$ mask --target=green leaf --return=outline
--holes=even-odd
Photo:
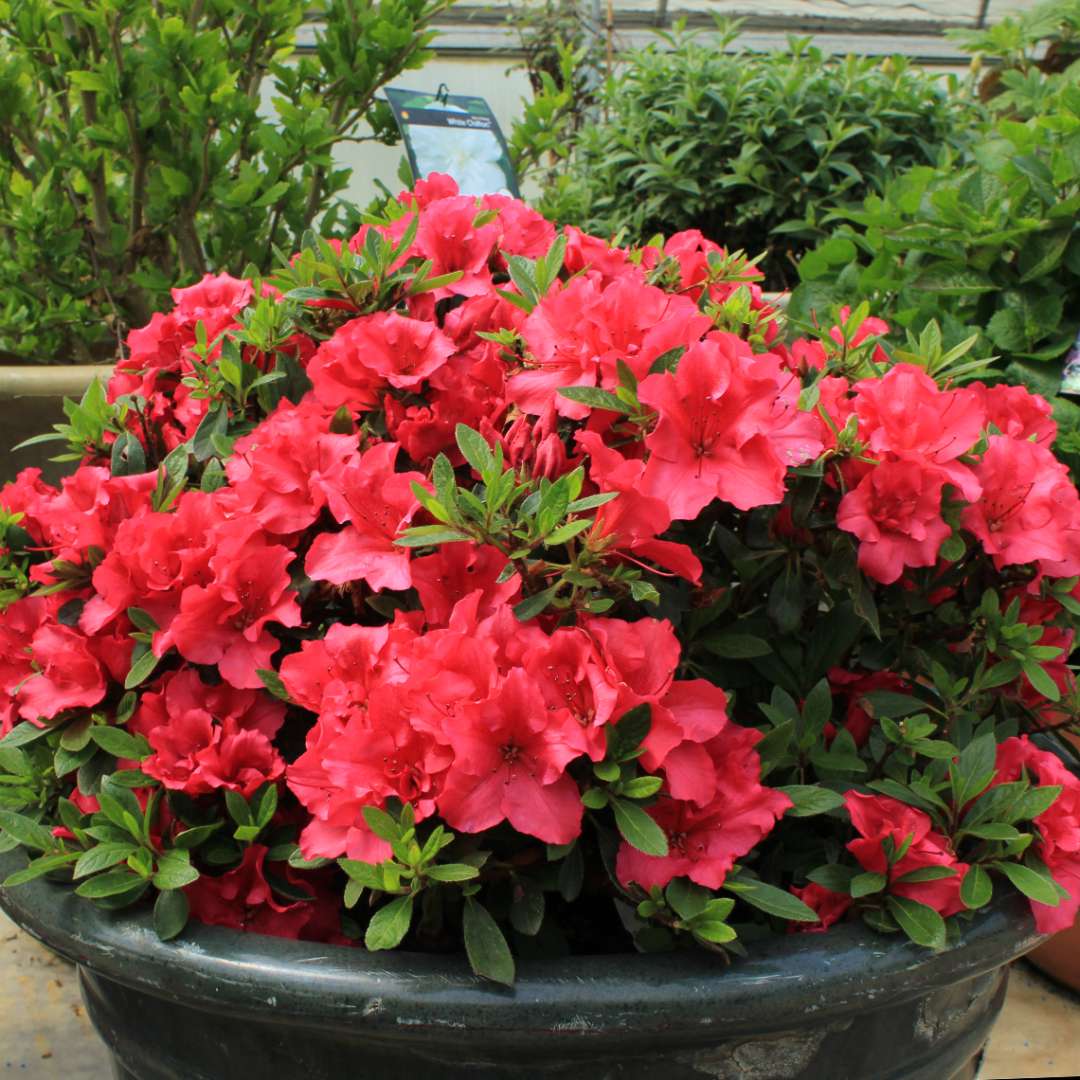
[[[160,893],[154,905],[153,916],[154,929],[159,939],[163,941],[171,940],[180,934],[186,926],[189,916],[189,902],[184,892],[180,889],[171,889]]]
[[[526,622],[542,613],[548,606],[560,587],[560,582],[520,601],[514,607],[514,615],[519,621]]]
[[[712,943],[722,944],[736,939],[737,935],[733,928],[721,920],[702,919],[692,922],[690,929],[694,935]]]
[[[287,702],[292,702],[288,692],[278,672],[271,669],[257,669],[256,673],[267,691],[280,700]]]
[[[726,659],[748,659],[769,655],[773,649],[764,639],[748,634],[724,633],[703,638],[701,644],[716,656]]]
[[[858,898],[879,892],[886,887],[888,880],[884,874],[871,872],[866,872],[855,875],[851,880],[849,886],[850,895],[854,898]]]
[[[463,930],[465,947],[472,970],[477,976],[508,986],[513,985],[515,974],[515,964],[504,935],[488,910],[472,897],[467,897],[463,914]]]
[[[618,763],[626,762],[638,756],[641,744],[648,735],[652,725],[651,708],[647,702],[628,710],[615,724],[608,724],[605,729],[606,749],[605,760]]]
[[[983,867],[973,864],[968,870],[961,884],[960,899],[968,909],[975,910],[983,907],[990,902],[993,892],[993,886],[990,876]]]
[[[157,860],[157,868],[152,879],[153,884],[161,891],[179,889],[198,880],[200,876],[199,871],[191,865],[189,851],[182,849],[173,849],[163,853]]]
[[[339,864],[351,880],[360,886],[374,890],[382,891],[384,886],[384,879],[378,866],[353,860],[343,858],[338,860]],[[290,857],[290,865],[294,861]]]
[[[43,855],[33,860],[24,868],[11,874],[1,885],[5,888],[23,884],[60,869],[70,864],[75,858],[75,853],[61,853],[63,854]]]
[[[377,951],[394,948],[401,943],[408,932],[411,924],[414,898],[412,894],[396,898],[377,910],[370,920],[365,935],[365,946],[370,951]]]
[[[80,856],[75,864],[73,871],[73,878],[82,878],[109,868],[125,860],[138,849],[135,845],[127,843],[104,843],[91,848]]]
[[[1014,886],[1018,890],[1030,899],[1042,904],[1055,907],[1059,905],[1061,896],[1049,874],[1043,875],[1025,865],[999,860],[991,865],[1005,875]]]
[[[210,824],[192,827],[176,834],[172,842],[177,849],[191,850],[199,846],[220,829],[224,823],[219,821]]]
[[[789,921],[818,922],[820,918],[815,911],[792,894],[776,887],[757,880],[741,877],[724,882],[723,888],[755,907],[767,913]]]
[[[160,628],[155,619],[148,613],[142,609],[137,607],[127,607],[127,614],[132,623],[141,631],[153,633]]]
[[[394,819],[385,811],[373,806],[364,806],[361,811],[367,825],[375,835],[391,844],[401,839],[402,829]]]
[[[808,817],[828,812],[844,805],[844,797],[830,789],[814,785],[786,785],[776,789],[787,795],[794,805],[787,812],[790,817]]]
[[[811,871],[806,875],[809,880],[831,891],[844,894],[850,894],[851,883],[858,872],[855,868],[838,864],[826,864]]]
[[[134,735],[121,728],[97,725],[90,729],[90,736],[96,744],[114,757],[133,760],[141,760],[151,754],[152,749],[146,739],[141,735]]]
[[[441,864],[427,867],[424,871],[425,876],[432,880],[443,882],[459,882],[471,880],[479,876],[479,868],[465,864]]]
[[[455,429],[455,436],[457,444],[466,460],[482,479],[491,468],[494,462],[494,456],[486,440],[476,431],[464,424],[458,423]]]
[[[90,899],[96,899],[117,896],[144,884],[143,880],[139,876],[127,869],[117,869],[90,878],[78,886],[75,891],[77,895]]]
[[[1036,661],[1024,661],[1021,666],[1024,674],[1036,691],[1049,700],[1053,702],[1059,701],[1061,697],[1061,691],[1054,679],[1048,674],[1041,664]]]
[[[665,833],[649,814],[635,803],[624,799],[612,798],[610,802],[618,830],[627,843],[645,854],[655,856],[667,856],[669,849]]]
[[[133,656],[133,661],[129,672],[124,682],[124,689],[130,690],[141,684],[152,674],[160,659],[148,648],[144,648],[140,653],[138,646]]]
[[[510,922],[514,929],[527,936],[535,936],[539,931],[543,922],[546,906],[544,894],[540,888],[535,887],[529,882],[522,882],[517,885],[515,891],[521,892],[510,905],[509,914]]]
[[[596,387],[582,386],[572,386],[559,389],[558,393],[568,399],[592,407],[620,413],[629,414],[634,410],[614,394]]]
[[[956,867],[940,866],[926,866],[915,869],[903,874],[895,879],[896,883],[911,884],[940,880],[956,876]]]
[[[933,949],[942,949],[946,942],[946,927],[943,918],[933,909],[926,905],[908,898],[889,896],[887,900],[888,909],[904,932],[914,943]]]
[[[0,830],[24,846],[36,850],[47,851],[60,845],[52,835],[49,829],[27,817],[9,810],[0,809]]]
[[[394,545],[410,548],[437,545],[443,543],[466,541],[473,539],[468,535],[457,530],[438,525],[420,526],[407,529],[403,534],[394,540]]]
[[[47,726],[38,726],[27,721],[23,721],[15,726],[0,742],[0,748],[9,748],[22,746],[41,738],[49,733],[53,729]]]

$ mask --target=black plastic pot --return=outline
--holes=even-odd
[[[935,954],[853,925],[754,946],[753,958],[727,967],[709,954],[582,957],[521,966],[515,989],[502,989],[473,978],[461,959],[323,946],[193,925],[173,944],[157,940],[148,913],[111,915],[74,896],[70,888],[39,881],[0,892],[0,905],[27,931],[78,964],[81,988],[92,1021],[116,1057],[116,1077],[143,1080],[304,1080],[513,1077],[517,1080],[707,1080],[960,1080],[974,1077],[978,1056],[1003,1001],[1008,962],[1039,943],[1024,900],[1012,895],[972,922],[957,947]],[[0,856],[0,878],[25,863],[22,855]]]

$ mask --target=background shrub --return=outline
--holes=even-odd
[[[0,357],[84,361],[109,357],[130,326],[141,324],[167,300],[169,286],[190,283],[209,269],[240,273],[247,264],[269,270],[275,245],[289,250],[347,183],[349,171],[333,167],[332,149],[340,140],[394,142],[397,136],[388,106],[374,97],[382,85],[426,60],[431,20],[453,0],[329,0],[315,7],[286,0],[105,0],[81,5],[56,0],[11,0],[0,4]],[[315,54],[291,58],[297,26],[312,15],[321,17]]]
[[[1048,75],[1011,69],[1005,72],[993,101],[999,115],[984,127],[970,149],[946,158],[938,168],[920,166],[890,181],[882,195],[870,195],[860,209],[835,212],[832,234],[804,257],[798,267],[802,282],[794,291],[788,311],[794,320],[804,325],[826,318],[836,306],[864,300],[899,331],[918,335],[932,320],[941,326],[946,346],[976,334],[972,355],[992,360],[991,377],[1021,382],[1053,399],[1060,384],[1063,363],[1080,330],[1080,88],[1074,74]],[[1062,431],[1057,450],[1080,467],[1080,406],[1058,397],[1055,408]]]
[[[597,118],[566,146],[563,173],[545,187],[539,206],[550,215],[607,234],[623,228],[634,237],[697,228],[733,248],[768,252],[762,265],[769,287],[782,288],[795,279],[793,258],[822,235],[822,220],[829,211],[881,190],[889,176],[906,168],[935,162],[943,147],[962,144],[977,108],[951,86],[896,57],[883,61],[861,58],[829,59],[807,39],[791,39],[786,54],[723,53],[738,31],[729,25],[713,35],[677,31],[657,44],[633,52],[600,90]]]

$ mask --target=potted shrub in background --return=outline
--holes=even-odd
[[[9,872],[1,898],[14,919],[80,963],[88,1008],[126,1076],[308,1074],[398,1076],[421,1060],[444,1075],[747,1075],[968,1076],[1004,993],[1006,962],[1073,918],[1080,899],[1080,784],[1051,750],[1075,714],[1076,689],[1065,661],[1080,603],[1080,497],[1052,453],[1049,405],[1022,389],[963,384],[971,365],[955,350],[890,365],[864,305],[820,336],[786,342],[746,260],[691,232],[630,250],[549,222],[507,197],[462,198],[447,177],[431,176],[340,242],[312,237],[268,279],[216,278],[178,291],[176,309],[132,335],[130,355],[66,433],[83,462],[56,490],[30,470],[2,490],[0,818]]]
[[[276,246],[291,251],[304,231],[326,214],[328,227],[344,213],[335,198],[347,184],[349,171],[333,166],[333,148],[343,140],[394,142],[398,136],[388,106],[375,95],[384,84],[427,60],[432,21],[452,0],[332,0],[315,8],[279,0],[269,3],[136,2],[77,7],[48,0],[17,0],[6,6],[0,33],[0,362],[0,398],[19,401],[6,407],[0,476],[31,460],[6,456],[12,445],[61,417],[56,391],[90,379],[85,369],[40,376],[9,365],[78,365],[115,360],[127,332],[170,305],[169,288],[195,282],[209,270],[266,272],[274,263]],[[297,28],[312,15],[320,18],[312,55],[293,56]]]
[[[934,165],[944,150],[968,144],[982,111],[964,84],[923,71],[904,58],[828,57],[807,38],[791,38],[786,53],[724,52],[738,40],[739,24],[718,19],[716,32],[658,32],[655,46],[629,51],[595,91],[595,106],[582,118],[582,98],[567,93],[596,62],[585,45],[545,58],[551,71],[538,71],[541,87],[514,132],[513,144],[519,163],[534,168],[543,187],[535,205],[555,221],[579,224],[601,234],[640,237],[692,228],[724,238],[730,248],[766,252],[761,263],[767,289],[781,291],[796,284],[795,260],[823,235],[830,210],[859,205],[866,195],[880,192],[889,178],[915,165]]]

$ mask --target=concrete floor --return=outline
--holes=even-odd
[[[0,1078],[8,1076],[34,1080],[109,1080],[110,1071],[105,1050],[91,1028],[80,1000],[73,970],[17,928],[0,912]],[[993,1032],[979,1080],[1015,1080],[1080,1076],[1080,997],[1062,990],[1022,963],[1014,969],[1003,1014]]]

